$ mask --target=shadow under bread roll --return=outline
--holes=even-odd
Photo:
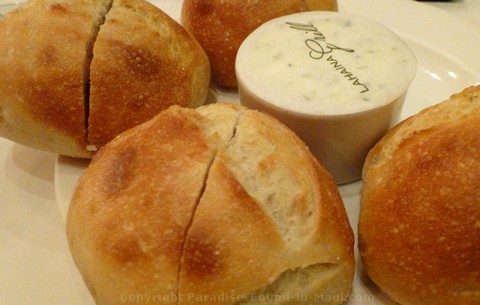
[[[403,305],[436,305],[480,304],[480,86],[472,86],[443,102],[426,109],[404,121],[392,129],[370,152],[365,163],[363,175],[364,182],[359,223],[359,249],[367,272],[373,281],[397,302]]]

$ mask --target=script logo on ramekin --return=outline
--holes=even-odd
[[[360,93],[364,93],[369,91],[369,88],[362,82],[360,82],[359,78],[351,72],[335,58],[331,55],[335,52],[341,51],[343,52],[352,53],[356,50],[348,48],[340,47],[327,41],[326,36],[321,32],[313,24],[309,23],[303,24],[305,23],[285,22],[289,27],[296,30],[303,31],[307,34],[312,34],[304,41],[309,50],[309,55],[312,59],[317,60],[323,59],[324,57],[327,62],[332,65],[335,70],[339,71],[340,74],[355,86],[358,86],[362,89]],[[324,56],[328,54],[328,57]]]

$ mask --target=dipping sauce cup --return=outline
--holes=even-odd
[[[321,12],[317,11],[293,14],[274,19],[262,25],[249,35],[239,49],[236,61],[236,69],[240,99],[243,105],[269,113],[290,127],[309,147],[311,151],[330,173],[339,185],[360,179],[362,167],[367,153],[398,119],[408,89],[415,76],[417,65],[414,54],[400,38],[381,24],[363,17],[336,12]]]

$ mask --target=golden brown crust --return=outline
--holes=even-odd
[[[302,0],[304,1],[306,5],[308,10],[313,10],[332,11],[337,11],[338,9],[338,5],[337,1],[327,0]]]
[[[274,223],[259,207],[256,201],[250,196],[221,160],[217,159],[209,173],[206,191],[203,195],[188,233],[180,267],[180,274],[179,291],[180,295],[211,296],[224,294],[238,299],[243,295],[269,284],[272,277],[276,277],[282,267],[280,258],[285,251],[284,244]],[[196,298],[182,300],[181,304],[196,304]]]
[[[220,103],[188,110],[177,107],[169,108],[150,121],[123,133],[99,151],[78,184],[68,214],[67,233],[71,250],[79,269],[99,304],[117,304],[122,295],[167,296],[172,303],[193,304],[204,302],[211,304],[233,304],[241,298],[271,284],[286,271],[323,265],[317,280],[311,282],[308,289],[300,283],[291,283],[303,295],[311,297],[327,288],[330,297],[345,298],[350,292],[354,268],[353,253],[353,236],[341,198],[331,177],[315,160],[304,144],[293,133],[275,119],[244,107]]]
[[[181,295],[207,296],[226,295],[228,300],[211,302],[217,304],[228,304],[269,285],[285,271],[320,264],[329,264],[341,266],[337,279],[342,277],[342,284],[332,289],[331,293],[337,296],[348,296],[354,269],[353,254],[353,237],[343,204],[331,177],[314,159],[304,144],[289,130],[271,117],[252,111],[246,111],[239,119],[235,136],[227,147],[219,152],[209,172],[206,189],[196,210],[192,224],[188,232],[182,257],[179,290]],[[313,300],[305,286],[302,295],[305,299]],[[184,301],[180,304],[197,304],[195,297]]]
[[[162,113],[155,119],[126,132],[96,154],[85,174],[81,177],[70,206],[67,222],[67,233],[71,250],[79,269],[86,280],[98,304],[119,304],[123,296],[145,295],[150,297],[176,295],[178,268],[185,232],[203,187],[208,168],[220,139],[219,133],[205,134],[202,125],[212,123],[192,110],[173,107]],[[227,112],[234,117],[236,110]],[[175,300],[170,298],[172,305]],[[221,126],[221,121],[216,125]]]
[[[160,10],[142,0],[30,0],[19,9],[8,14],[0,22],[0,69],[0,135],[28,146],[74,157],[91,157],[95,148],[99,148],[122,131],[145,121],[174,104],[193,108],[204,103],[208,92],[210,77],[210,69],[208,59],[198,42],[177,23]]]
[[[476,304],[480,302],[480,205],[480,87],[471,87],[447,101],[432,107],[405,121],[386,136],[371,153],[365,170],[361,212],[359,224],[360,250],[366,269],[371,278],[395,300],[402,304],[437,304],[442,305],[465,304]]]
[[[191,32],[203,47],[209,57],[212,68],[212,76],[219,84],[229,87],[237,87],[234,65],[236,54],[242,42],[252,31],[265,22],[271,19],[285,15],[308,10],[337,10],[336,0],[312,0],[308,1],[294,0],[261,1],[249,0],[224,1],[220,0],[209,1],[202,0],[185,0],[182,6],[182,23],[187,30]]]
[[[177,23],[157,8],[142,0],[115,0],[110,10],[95,42],[91,73],[89,132],[88,136],[90,144],[100,147],[109,141],[120,132],[147,120],[172,105],[195,107],[204,103],[210,79],[208,58],[198,43]]]
[[[459,93],[452,95],[449,100],[427,108],[421,111],[416,115],[406,119],[395,126],[372,148],[367,157],[363,169],[363,176],[370,170],[383,164],[382,163],[392,159],[392,153],[405,142],[406,142],[417,133],[443,123],[451,123],[459,120],[463,115],[468,114],[477,108],[477,103],[472,101],[477,100],[480,93],[480,86],[472,86]],[[440,113],[442,120],[438,121],[438,113]]]
[[[11,140],[38,148],[73,156],[87,156],[84,108],[84,71],[87,44],[93,39],[93,29],[106,5],[104,1],[77,1],[73,3],[65,1],[34,0],[27,3],[17,10],[13,11],[0,21],[0,71],[0,133]]]

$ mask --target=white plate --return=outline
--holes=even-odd
[[[408,93],[402,115],[402,119],[414,114],[426,107],[446,99],[452,94],[460,91],[467,86],[475,84],[480,80],[480,62],[477,51],[480,47],[480,28],[467,21],[459,19],[443,11],[413,1],[397,0],[339,0],[339,11],[362,15],[381,22],[402,37],[415,53],[418,60],[418,68],[417,75]],[[69,202],[77,180],[89,162],[65,157],[59,157],[56,164],[55,176],[56,197],[63,214],[67,211]],[[366,277],[357,254],[357,271],[354,282],[354,288],[348,304],[394,304]],[[348,213],[352,227],[356,232],[359,209],[359,192],[362,184],[359,182],[339,187]],[[177,19],[180,13],[180,0],[155,0],[151,1]],[[235,92],[227,92],[219,90],[213,90],[211,95],[212,99],[238,103],[238,97]],[[85,300],[83,304],[93,304],[86,291],[82,289],[78,296]]]

